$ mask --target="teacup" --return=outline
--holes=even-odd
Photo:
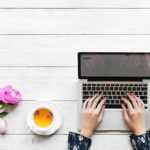
[[[58,129],[59,129],[62,123],[62,118],[59,111],[56,106],[55,106],[51,103],[38,103],[32,107],[28,113],[27,118],[27,123],[30,129],[35,133],[41,135],[49,135],[53,133]]]

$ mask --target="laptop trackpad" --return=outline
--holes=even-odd
[[[122,110],[105,110],[104,116],[103,118],[103,122],[102,120],[100,127],[96,130],[105,130],[110,131],[108,130],[118,131],[122,130],[125,131],[125,130],[129,131],[129,129],[126,125],[123,118]]]

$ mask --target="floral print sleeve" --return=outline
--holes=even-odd
[[[91,145],[91,139],[88,138],[81,135],[77,133],[69,132],[68,141],[68,150],[89,150],[89,149]]]
[[[134,149],[135,150],[150,150],[150,131],[147,131],[146,134],[141,135],[139,136],[131,135],[130,138],[131,143]]]

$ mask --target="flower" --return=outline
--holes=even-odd
[[[5,104],[18,104],[20,102],[21,98],[22,97],[20,92],[15,89],[13,89],[13,87],[9,85],[6,86],[0,89],[0,101],[4,103]]]

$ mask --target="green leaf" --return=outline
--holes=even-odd
[[[7,112],[3,112],[1,113],[0,114],[0,118],[1,118],[5,117],[8,113]]]
[[[4,105],[5,104],[1,101],[0,100],[0,105]]]

